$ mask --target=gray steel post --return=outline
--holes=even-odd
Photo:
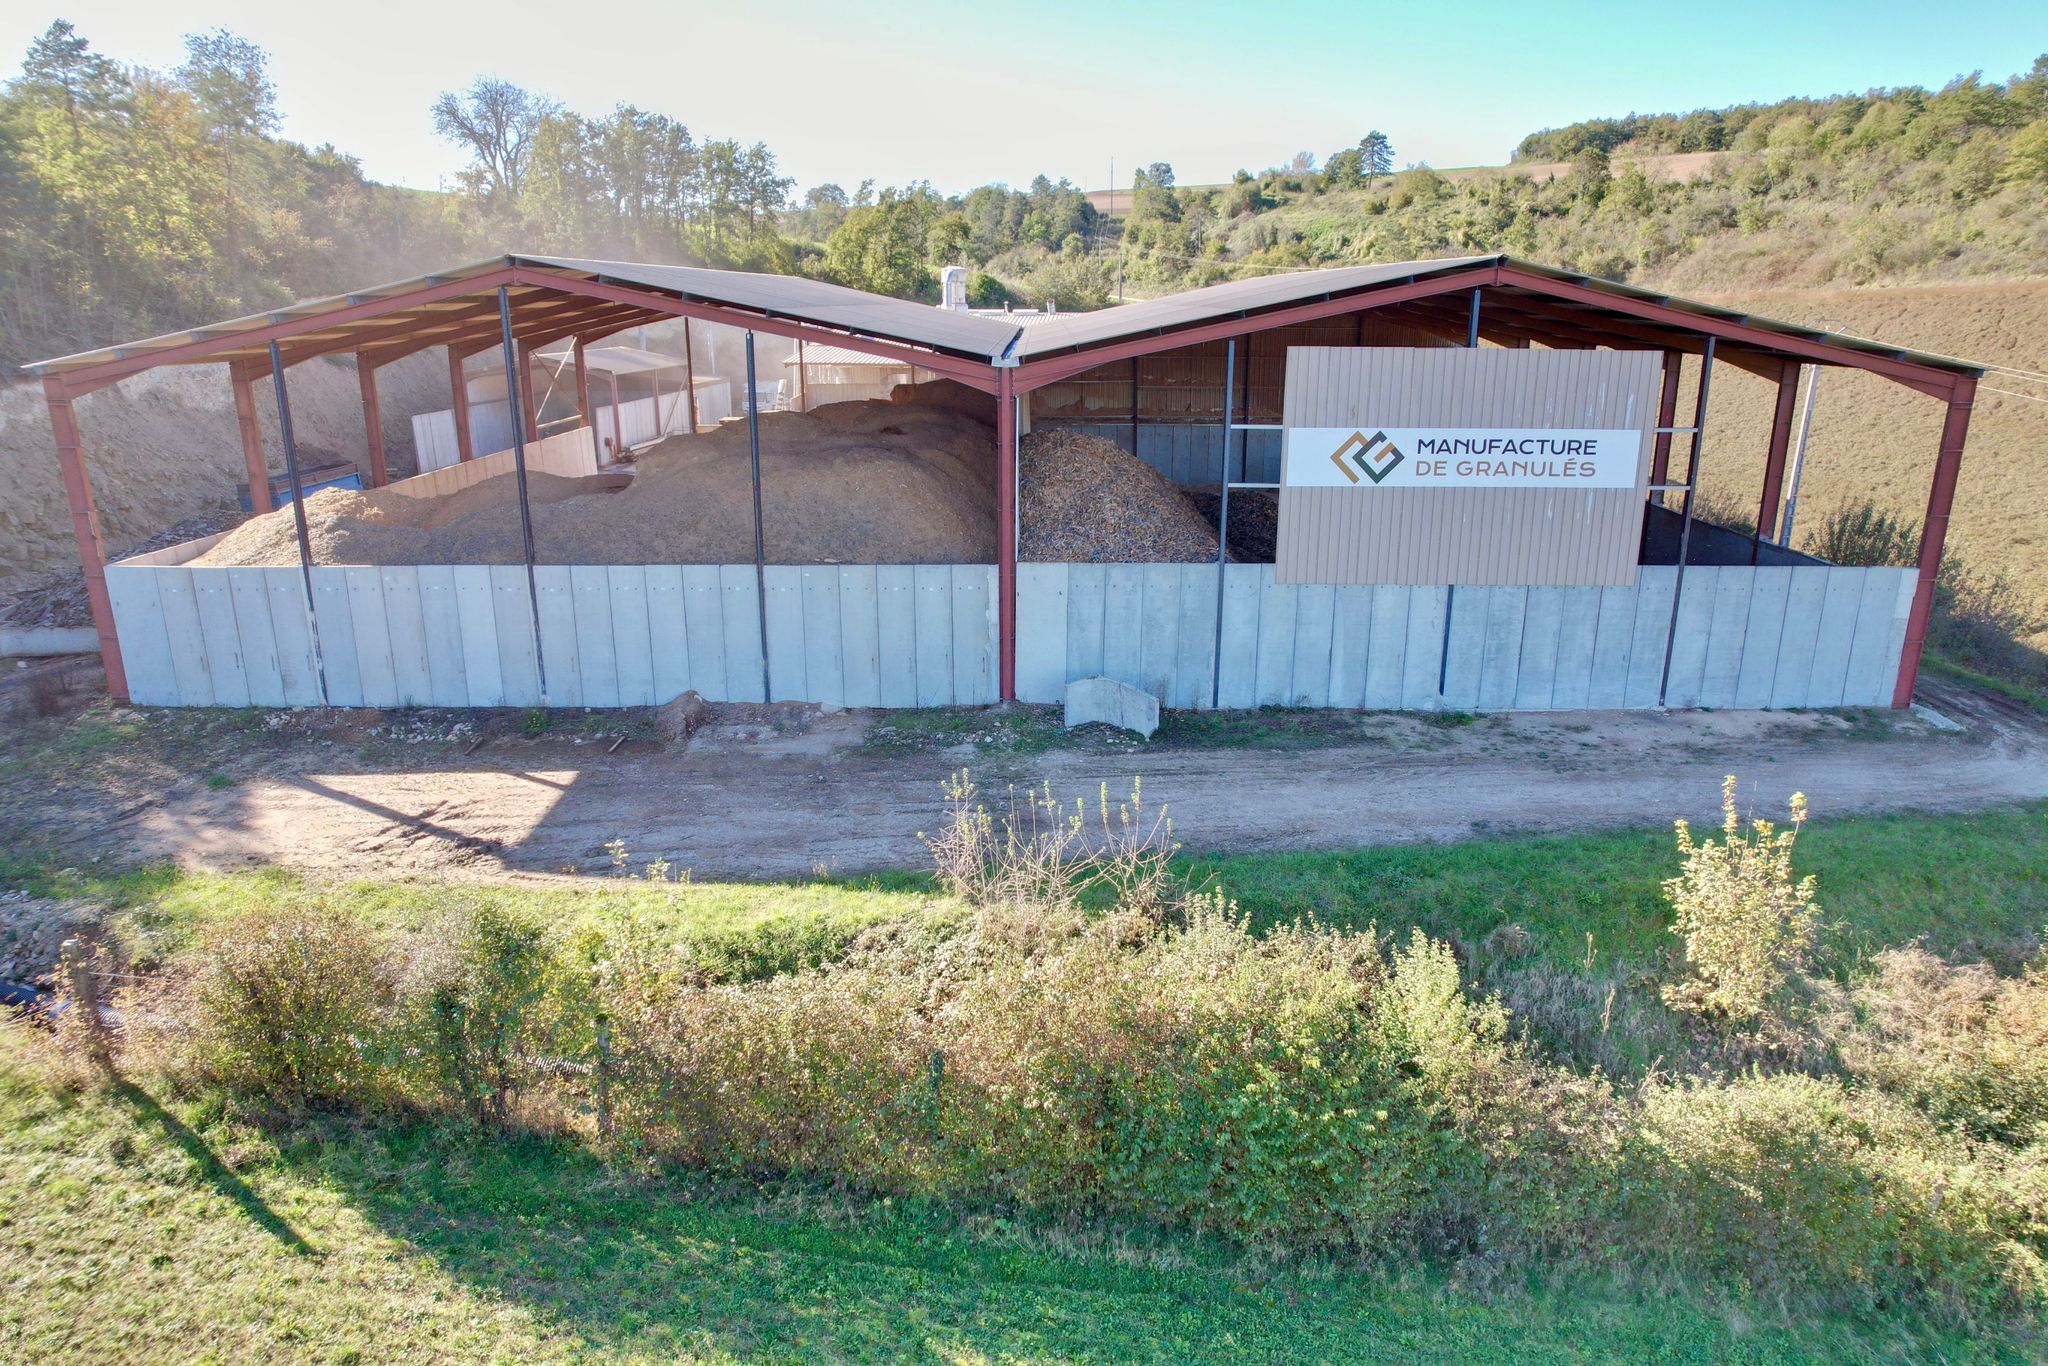
[[[506,378],[509,422],[512,433],[515,481],[522,533],[523,560],[528,580],[530,610],[533,622],[537,681],[542,705],[546,706],[549,700],[538,600],[535,539],[532,524],[527,477],[524,425],[520,418],[524,393],[524,382],[518,357],[508,288],[501,286],[498,291],[504,373]]]
[[[329,692],[324,667],[311,573],[312,562],[309,529],[304,506],[303,486],[296,454],[296,445],[280,348],[275,340],[268,347],[279,418],[280,433],[285,455],[301,561],[302,581],[317,676],[323,705],[329,703]],[[251,504],[255,505],[257,490],[252,486]],[[267,501],[267,489],[262,493]]]
[[[1231,482],[1229,464],[1230,442],[1233,424],[1233,383],[1235,376],[1236,341],[1233,337],[1226,342],[1226,360],[1223,390],[1223,414],[1220,457],[1220,496],[1218,526],[1217,579],[1215,641],[1212,677],[1212,709],[1220,709],[1220,683],[1227,555],[1227,525]]]
[[[765,576],[765,553],[758,403],[756,380],[755,334],[750,330],[745,333],[745,361],[747,385],[747,412],[749,436],[753,509],[754,559],[757,576],[757,594],[764,702],[773,701],[768,652],[768,637]]]
[[[1704,428],[1717,339],[1710,335],[1705,340],[1689,455],[1688,471],[1682,507],[1682,526],[1674,588],[1674,596],[1667,632],[1657,705],[1666,706],[1672,657],[1683,589],[1701,460]]]

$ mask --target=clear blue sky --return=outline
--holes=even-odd
[[[606,5],[442,5],[433,0],[214,0],[210,3],[77,0],[56,11],[0,0],[0,50],[11,75],[27,42],[55,16],[70,18],[101,51],[122,61],[168,68],[181,58],[181,33],[225,25],[269,50],[288,136],[353,152],[376,179],[431,188],[462,164],[460,153],[435,139],[427,110],[436,94],[490,71],[594,113],[623,100],[679,117],[698,135],[765,140],[800,183],[929,180],[945,191],[1046,173],[1102,187],[1113,157],[1121,184],[1136,163],[1167,160],[1187,184],[1279,163],[1299,149],[1325,156],[1374,126],[1390,134],[1399,161],[1449,166],[1503,162],[1521,134],[1582,118],[1944,81],[1974,68],[2003,80],[2048,48],[2048,8],[2039,0],[1978,0],[1962,11],[1897,0],[1723,0],[1716,4],[1364,3],[1027,0],[954,6],[898,0],[757,0],[714,6],[665,0],[614,0]]]

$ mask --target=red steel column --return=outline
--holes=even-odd
[[[366,438],[366,448],[370,466],[370,479],[372,487],[382,487],[388,483],[388,472],[381,423],[381,417],[376,380],[376,365],[364,354],[359,352],[356,358],[362,401]]]
[[[1674,427],[1679,393],[1682,353],[1666,350],[1663,359],[1662,385],[1656,426],[1663,428]],[[1653,486],[1667,483],[1672,434],[1666,431],[1656,434],[1653,447],[1653,458],[1650,481]],[[1664,495],[1656,493],[1655,499],[1661,506]]]
[[[689,318],[684,318],[683,323],[683,335],[685,347],[685,355],[686,385],[690,434],[695,435],[699,426],[697,402],[695,396],[693,350]]]
[[[1757,522],[1757,540],[1772,537],[1776,527],[1781,501],[1784,470],[1791,437],[1797,402],[1797,390],[1802,367],[1798,361],[1786,360],[1782,366],[1769,441]],[[1756,562],[1754,545],[1751,563]]]
[[[238,361],[230,364],[231,387],[250,490],[251,505],[254,515],[272,511],[267,463],[253,394],[251,373]]]
[[[519,372],[516,378],[519,393],[509,397],[514,409],[507,416],[517,413],[522,421],[526,440],[534,443],[540,440],[539,427],[533,392],[532,371],[533,343],[521,342],[517,348]]]
[[[1008,702],[1016,697],[1016,578],[1017,556],[1016,514],[1017,444],[1016,397],[1013,368],[1004,368],[997,371],[997,484],[999,641],[999,697]]]
[[[601,444],[592,415],[587,375],[585,339],[579,335],[573,339],[574,360],[576,379],[576,399],[578,411],[585,425],[591,432],[594,456],[598,464],[603,464]]]
[[[1957,378],[1945,420],[1922,535],[1918,566],[1918,580],[1909,618],[1893,705],[1898,710],[1910,705],[1928,625],[1934,591],[1977,384],[1975,378],[1966,376]]]
[[[463,364],[464,357],[458,349],[451,345],[447,351],[452,401],[452,417],[455,430],[459,462],[468,462],[474,458],[467,379]]]
[[[110,695],[116,702],[128,702],[129,693],[105,577],[105,553],[72,402],[56,378],[44,380],[45,394],[55,438],[65,492]]]

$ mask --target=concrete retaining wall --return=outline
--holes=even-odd
[[[188,568],[177,562],[126,563],[107,570],[117,627],[134,702],[170,706],[627,706],[660,703],[693,688],[709,700],[764,701],[761,601],[755,566],[539,566],[533,573],[540,631],[523,566],[316,567],[312,572],[313,611],[309,614],[300,568]],[[994,566],[767,566],[767,700],[898,707],[988,703],[997,695]],[[189,560],[212,542],[176,547]]]
[[[1478,711],[1656,707],[1677,569],[1645,566],[1633,588],[1278,585],[1271,565],[1230,565],[1223,578],[1221,704]],[[1687,569],[1666,704],[1731,709],[1889,705],[1901,653],[1915,576],[1910,569],[1691,567]],[[1208,707],[1216,684],[1218,572],[1214,565],[1025,564],[1019,568],[1018,693],[1022,701],[1059,702],[1068,681],[1100,675],[1152,691],[1169,707]]]

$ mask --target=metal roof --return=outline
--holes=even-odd
[[[1874,370],[1891,361],[1950,374],[1981,375],[1983,366],[1953,357],[1904,349],[1619,284],[1498,254],[1325,269],[1236,281],[1089,313],[1038,315],[950,311],[801,277],[548,256],[507,255],[404,281],[162,336],[33,363],[25,369],[40,376],[69,376],[80,393],[158,364],[228,361],[261,366],[271,338],[280,338],[286,364],[350,349],[385,360],[436,344],[475,350],[494,343],[500,329],[495,304],[486,294],[506,278],[520,340],[552,342],[571,332],[598,337],[668,316],[677,297],[716,312],[730,326],[762,325],[793,335],[805,327],[932,354],[936,367],[972,382],[992,366],[1087,353],[1155,338],[1167,350],[1178,332],[1240,320],[1256,331],[1260,316],[1296,305],[1355,298],[1369,308],[1375,293],[1457,272],[1493,267],[1520,272],[1523,284],[1500,290],[1502,308],[1481,321],[1498,329],[1502,313],[1540,340],[1551,326],[1565,336],[1600,333],[1588,321],[1603,294],[1631,302],[1634,321],[1601,325],[1607,333],[1664,346],[1698,334],[1683,322],[1684,314],[1748,330],[1745,346],[1770,348],[1772,336],[1799,340],[1805,360],[1830,352]],[[1534,281],[1540,276],[1577,300],[1546,297]],[[571,279],[590,296],[576,298]]]
[[[1980,364],[1942,354],[1916,351],[1768,318],[1530,262],[1502,254],[1305,271],[1230,282],[1087,313],[1065,314],[1040,320],[1022,333],[1014,351],[1022,360],[1076,352],[1149,335],[1165,335],[1181,329],[1238,317],[1254,322],[1259,313],[1296,304],[1354,294],[1369,296],[1375,289],[1488,266],[1501,266],[1702,317],[1732,322],[1839,350],[1873,355],[1957,373],[1981,375]]]
[[[795,366],[801,354],[804,366],[868,366],[894,370],[907,370],[913,368],[908,362],[900,359],[878,356],[847,347],[822,344],[806,343],[801,352],[792,352],[783,362],[785,367]]]
[[[805,277],[729,271],[698,267],[662,266],[556,257],[517,257],[516,263],[561,268],[604,280],[650,288],[796,320],[820,323],[869,337],[900,342],[987,361],[1005,356],[1021,329],[1017,325],[874,294]]]
[[[222,322],[34,362],[22,367],[38,377],[87,370],[117,362],[196,363],[261,359],[267,344],[243,337],[282,324],[300,324],[287,351],[287,364],[322,351],[349,349],[389,329],[400,317],[453,333],[460,326],[491,325],[489,317],[476,316],[477,296],[462,291],[462,281],[520,267],[583,276],[615,285],[675,295],[760,316],[816,324],[873,339],[924,348],[986,365],[1005,356],[1021,330],[1017,325],[882,296],[803,277],[559,257],[510,254],[345,294],[315,299]],[[514,287],[515,316],[546,294],[544,284]],[[663,318],[659,310],[643,310],[643,317],[623,303],[615,310],[622,327]],[[424,293],[434,296],[430,302],[413,303],[402,297]]]
[[[626,375],[685,369],[687,361],[683,358],[626,346],[597,346],[584,349],[585,368],[593,372]],[[556,350],[536,352],[536,358],[558,368],[572,363],[574,352],[569,347]]]
[[[1347,293],[1369,291],[1371,287],[1495,263],[1496,257],[1471,257],[1428,262],[1402,262],[1369,266],[1333,268],[1227,282],[1146,301],[1129,303],[1087,313],[1068,313],[1046,318],[1030,327],[1017,345],[1021,358],[1074,350],[1153,333],[1160,333],[1276,307]]]

